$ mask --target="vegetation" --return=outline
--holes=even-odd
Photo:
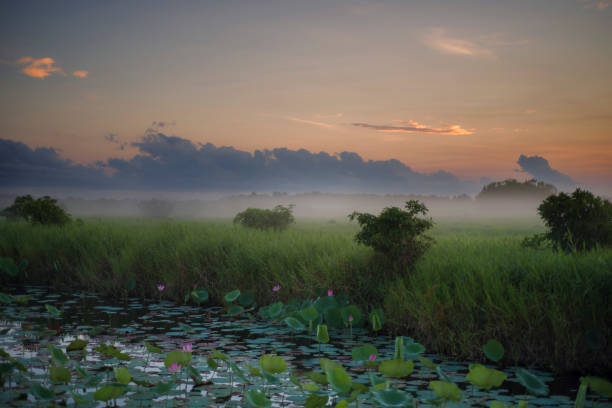
[[[382,254],[392,261],[397,261],[400,272],[404,272],[407,268],[412,267],[431,245],[432,238],[423,233],[433,227],[433,221],[429,219],[418,218],[419,214],[426,215],[428,210],[425,205],[415,200],[411,200],[405,203],[405,211],[397,207],[386,207],[377,217],[371,214],[354,212],[349,216],[350,221],[356,219],[362,230],[356,234],[355,238],[357,242],[371,247],[377,252]]]
[[[16,197],[13,204],[9,207],[4,209],[0,214],[7,218],[13,220],[21,218],[33,224],[50,225],[64,225],[70,221],[70,217],[65,210],[58,205],[56,200],[48,196],[46,196],[35,199],[30,195]]]
[[[576,255],[550,250],[523,249],[520,244],[525,235],[543,231],[543,226],[515,222],[499,225],[458,222],[437,225],[431,232],[437,243],[415,265],[411,274],[385,279],[387,267],[373,259],[373,249],[353,242],[357,226],[350,224],[305,223],[281,232],[232,227],[226,222],[87,221],[82,225],[72,223],[62,228],[35,226],[22,222],[0,222],[0,255],[17,260],[28,259],[28,283],[49,283],[59,288],[79,287],[113,296],[127,292],[131,296],[162,297],[181,301],[195,286],[207,289],[212,303],[225,304],[224,294],[235,289],[253,293],[259,304],[318,296],[322,287],[349,294],[352,301],[367,312],[383,305],[386,330],[412,335],[433,351],[456,358],[478,360],[484,357],[477,346],[492,338],[504,339],[507,346],[502,362],[536,364],[561,372],[576,370],[591,374],[608,371],[612,365],[612,330],[608,321],[612,311],[609,295],[612,291],[612,250],[602,248]],[[166,287],[162,293],[154,286],[162,281]],[[284,288],[279,293],[271,290],[276,284]]]
[[[508,179],[503,181],[490,183],[483,188],[476,198],[479,200],[496,199],[505,199],[509,198],[518,199],[529,199],[542,200],[549,196],[557,193],[557,189],[554,185],[533,179],[522,182],[512,179]]]
[[[278,204],[273,210],[254,208],[249,208],[237,214],[232,222],[238,223],[245,227],[254,228],[262,230],[272,229],[277,230],[282,230],[287,228],[291,224],[295,222],[292,212],[294,206],[290,205],[286,207]]]
[[[537,246],[547,241],[552,244],[553,248],[567,251],[590,250],[598,246],[612,246],[612,205],[609,201],[584,190],[577,189],[570,195],[563,192],[556,195],[549,196],[538,208],[538,212],[548,228],[547,233],[534,235],[524,241],[524,246]]]

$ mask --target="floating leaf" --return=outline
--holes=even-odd
[[[408,343],[404,343],[404,357],[402,357],[406,360],[409,360],[417,358],[421,355],[420,354],[424,353],[426,349],[422,344],[415,342],[406,342]]]
[[[421,356],[418,356],[419,361],[426,367],[432,370],[436,370],[438,366],[432,361],[428,359]]]
[[[281,302],[276,302],[274,303],[268,307],[268,314],[269,318],[274,319],[275,319],[281,316],[283,312],[284,304]]]
[[[451,382],[436,381],[431,381],[428,386],[433,390],[436,397],[441,398],[447,401],[459,402],[462,397],[461,391],[457,385]]]
[[[34,384],[29,388],[29,392],[37,398],[39,399],[46,400],[53,400],[57,398],[56,394],[50,389],[44,387],[39,384]]]
[[[227,310],[227,314],[230,316],[236,316],[241,314],[245,311],[243,307],[239,305],[231,305]]]
[[[283,321],[290,327],[295,330],[302,330],[306,329],[306,326],[299,320],[293,317],[288,317]]]
[[[277,374],[281,373],[286,370],[286,363],[284,359],[280,357],[275,355],[265,354],[260,358],[259,362],[261,367],[263,371],[272,374]]]
[[[98,401],[102,401],[106,402],[112,399],[116,399],[122,396],[128,390],[125,386],[118,384],[107,384],[96,391],[93,396],[94,400]]]
[[[372,354],[377,355],[377,350],[375,346],[369,345],[361,345],[363,346],[356,347],[352,350],[351,354],[353,361],[368,361]]]
[[[87,341],[80,339],[76,339],[70,343],[67,347],[66,350],[67,352],[74,351],[83,350],[86,346],[88,344]]]
[[[320,408],[324,407],[327,403],[329,398],[327,395],[323,396],[321,396],[314,394],[310,394],[306,400],[304,406],[306,408]]]
[[[319,312],[318,311],[315,307],[311,306],[305,308],[300,311],[300,315],[307,321],[312,321],[316,320],[319,316]]]
[[[466,378],[471,384],[484,389],[487,390],[491,389],[492,387],[496,387],[500,386],[507,377],[503,372],[485,367],[479,364],[472,364],[469,368],[469,372],[466,377]]]
[[[308,382],[306,382],[301,384],[301,388],[305,391],[311,392],[315,392],[320,390],[320,387],[314,383]]]
[[[271,402],[263,393],[256,390],[250,389],[252,390],[247,390],[244,394],[246,401],[253,407],[260,408],[271,407]]]
[[[414,363],[411,361],[407,361],[396,359],[384,361],[378,366],[378,371],[388,377],[398,378],[402,378],[408,376],[413,371],[414,367]]]
[[[209,294],[207,290],[203,288],[198,288],[200,289],[194,289],[190,294],[192,300],[199,305],[207,301],[209,297]]]
[[[68,358],[61,349],[58,348],[50,344],[49,346],[48,344],[48,348],[53,359],[55,360],[62,365],[68,362]]]
[[[145,342],[144,343],[144,344],[146,348],[150,353],[159,354],[163,354],[163,350],[160,348],[150,344],[151,343]]]
[[[542,396],[547,395],[549,391],[547,385],[535,375],[528,371],[520,367],[516,372],[516,374],[520,384],[524,386],[529,392],[535,395]]]
[[[483,347],[483,351],[487,358],[495,362],[497,362],[503,358],[504,354],[504,348],[501,343],[495,340],[490,339]]]
[[[336,363],[331,363],[333,364],[328,364],[325,370],[327,379],[329,383],[333,390],[340,394],[344,394],[350,391],[352,382],[350,376],[344,369],[341,365]]]
[[[306,373],[305,376],[313,381],[318,384],[323,385],[328,385],[328,383],[327,376],[323,374],[316,372],[312,371]]]
[[[130,382],[131,378],[131,375],[128,369],[124,367],[116,367],[118,368],[114,368],[114,374],[117,381],[122,384],[126,385]]]
[[[52,314],[50,315],[59,316],[61,313],[61,311],[55,307],[51,305],[47,304],[45,304],[45,307],[48,313]]]
[[[176,351],[168,352],[164,361],[164,365],[167,369],[174,363],[175,363],[183,367],[187,365],[191,360],[192,356],[190,352]]]
[[[240,290],[236,289],[228,293],[224,296],[225,301],[229,303],[233,302],[235,300],[239,297],[241,293]]]
[[[408,406],[412,401],[412,397],[409,393],[393,388],[383,389],[375,391],[372,394],[375,401],[381,405],[386,408],[396,407],[399,408]]]
[[[49,376],[52,382],[69,383],[71,379],[71,375],[70,370],[64,367],[60,366],[49,366]]]
[[[246,292],[248,293],[243,293],[239,296],[238,301],[238,303],[242,306],[246,308],[250,306],[254,302],[255,298],[255,295],[251,292]]]

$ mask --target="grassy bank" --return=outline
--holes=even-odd
[[[128,280],[134,279],[137,283],[132,295],[156,296],[156,283],[166,284],[164,295],[180,301],[192,286],[206,287],[217,303],[228,290],[254,291],[260,305],[273,301],[272,285],[281,284],[280,300],[313,296],[317,288],[333,288],[337,293],[344,292],[361,305],[384,304],[389,330],[416,338],[434,351],[459,359],[482,359],[480,347],[488,338],[496,338],[506,345],[506,363],[539,364],[559,372],[575,370],[591,373],[599,373],[612,370],[611,318],[612,314],[612,250],[602,250],[583,255],[567,255],[545,250],[525,250],[518,245],[524,236],[541,230],[541,226],[531,221],[496,224],[484,222],[439,222],[434,232],[437,243],[406,277],[392,278],[388,266],[376,260],[369,249],[355,244],[351,239],[358,228],[354,224],[302,223],[283,232],[262,232],[235,227],[228,222],[119,220],[113,221],[90,221],[61,228],[31,226],[24,223],[0,222],[0,255],[29,260],[28,282],[47,282],[59,287],[77,286],[115,296],[125,295]]]

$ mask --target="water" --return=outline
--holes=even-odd
[[[146,302],[136,298],[127,298],[122,302],[111,302],[92,293],[52,293],[46,287],[32,287],[11,289],[12,296],[28,296],[32,298],[25,304],[1,304],[0,346],[28,368],[28,374],[6,377],[4,387],[11,390],[3,393],[0,402],[15,405],[32,405],[36,399],[28,389],[31,383],[38,382],[53,390],[59,398],[71,403],[75,401],[72,395],[83,396],[94,406],[101,403],[92,401],[92,393],[113,376],[112,368],[120,366],[126,367],[141,385],[129,384],[127,395],[118,399],[118,405],[143,406],[160,403],[192,406],[249,406],[243,399],[243,391],[250,389],[260,389],[264,386],[262,378],[249,376],[249,365],[259,367],[258,358],[265,353],[281,355],[302,382],[307,381],[303,376],[307,371],[319,370],[319,348],[312,335],[295,332],[284,324],[245,317],[229,318],[217,307],[198,307],[154,300]],[[530,397],[523,386],[519,384],[513,367],[491,367],[503,370],[508,376],[502,387],[485,392],[472,387],[465,378],[469,363],[444,360],[434,354],[423,355],[438,364],[444,373],[463,390],[463,395],[470,400],[456,405],[488,406],[493,399],[514,405],[521,400],[529,400],[529,406],[553,406],[572,407],[579,381],[575,378],[555,378],[549,373],[531,370],[547,383],[552,393],[546,397]],[[322,345],[320,355],[341,363],[355,381],[370,386],[369,369],[351,360],[351,350],[361,344],[372,344],[378,349],[378,360],[393,358],[395,340],[386,336],[373,336],[361,329],[353,329],[352,337],[348,332],[330,331],[331,343]],[[71,360],[67,365],[73,372],[71,385],[51,384],[48,379],[49,353],[47,346],[51,344],[63,349],[78,337],[88,341],[85,357],[81,352],[69,352]],[[145,341],[154,344],[167,352],[180,349],[190,343],[193,348],[191,365],[201,374],[203,384],[198,386],[188,377],[186,370],[175,376],[164,367],[164,355],[150,354],[144,346]],[[435,397],[428,387],[430,381],[439,379],[439,374],[416,361],[414,372],[404,380],[392,380],[393,386],[410,393],[420,401],[419,406],[429,406],[427,401]],[[269,385],[275,378],[267,378],[269,397],[275,406],[302,406],[307,394],[290,382],[286,372],[277,377],[281,384]],[[241,369],[243,377],[221,365],[220,369],[212,370],[205,361],[214,348],[231,357]],[[123,363],[115,358],[105,358],[93,349],[101,344],[110,344],[133,358]],[[174,382],[169,393],[155,392],[144,383],[156,384],[160,382]],[[58,318],[46,310],[46,303],[63,311]],[[82,379],[74,371],[77,365],[87,371],[88,376]],[[597,407],[612,407],[610,400],[599,399]],[[363,394],[359,406],[374,406]]]

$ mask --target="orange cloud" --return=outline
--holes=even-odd
[[[607,1],[601,0],[600,1],[594,0],[579,0],[579,2],[583,3],[585,8],[593,8],[601,11],[606,9],[610,6],[610,2],[606,0]]]
[[[75,70],[72,75],[79,78],[83,78],[82,79],[87,77],[89,72],[86,70]]]
[[[341,113],[338,113],[334,114],[316,114],[315,113],[314,118],[320,119],[333,118],[338,118],[343,116],[343,114]]]
[[[459,125],[450,125],[439,128],[432,128],[414,121],[411,120],[403,122],[405,126],[396,126],[376,125],[364,123],[352,123],[353,126],[372,129],[379,132],[396,133],[422,133],[446,135],[468,135],[473,134],[474,129],[468,130],[463,128]]]
[[[494,57],[494,54],[489,50],[475,43],[465,40],[454,38],[448,36],[445,29],[441,28],[436,28],[431,30],[425,37],[425,44],[431,48],[446,54],[465,56],[477,56]]]
[[[285,117],[286,120],[294,121],[295,122],[307,124],[325,128],[330,129],[336,129],[336,126],[328,123],[314,121],[308,120],[292,117]]]
[[[17,62],[18,65],[26,65],[21,68],[21,72],[28,76],[39,79],[43,79],[53,74],[64,74],[61,68],[54,66],[55,60],[48,57],[37,59],[27,56],[19,59]]]

